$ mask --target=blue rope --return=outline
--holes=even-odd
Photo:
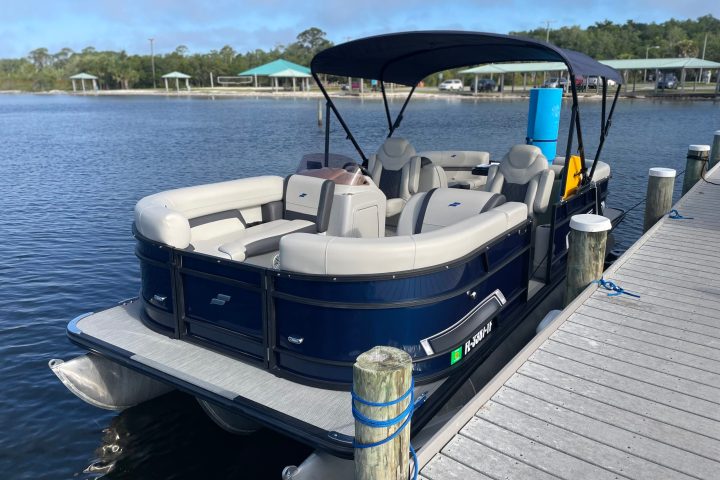
[[[411,379],[411,384],[409,389],[401,396],[394,400],[386,402],[373,402],[364,399],[351,390],[352,402],[352,409],[353,417],[359,422],[373,428],[387,428],[399,424],[401,425],[389,436],[384,439],[370,443],[361,443],[354,439],[353,444],[355,448],[363,449],[376,447],[391,441],[399,435],[410,422],[413,413],[415,408],[414,385],[414,379]],[[355,402],[374,407],[389,407],[397,404],[409,398],[408,406],[397,416],[391,419],[385,420],[378,420],[369,418],[360,412],[356,407]],[[412,456],[414,467],[412,479],[417,480],[418,470],[418,462],[415,450],[410,443],[410,452]]]
[[[601,280],[596,280],[591,283],[597,284],[601,287],[612,292],[607,294],[609,296],[618,296],[624,294],[636,298],[640,298],[640,295],[635,294],[627,291],[615,284],[614,282],[605,280],[604,278],[599,279]]]
[[[686,217],[680,214],[677,209],[672,209],[669,213],[669,214],[668,218],[673,219],[692,219],[695,217]]]

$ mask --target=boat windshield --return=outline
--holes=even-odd
[[[342,185],[363,185],[367,183],[366,179],[359,164],[353,159],[347,156],[338,154],[330,154],[326,157],[324,153],[304,154],[296,170],[297,174],[332,180],[335,184]]]

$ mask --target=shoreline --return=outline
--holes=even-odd
[[[99,96],[121,97],[128,96],[194,97],[199,98],[258,98],[297,99],[320,99],[324,98],[319,90],[294,92],[290,91],[255,90],[245,90],[225,88],[212,88],[207,87],[186,91],[167,91],[159,89],[126,89],[77,92],[62,90],[36,91],[8,90],[0,90],[0,95],[36,95],[40,96],[61,95],[84,97]],[[474,94],[470,92],[459,93],[442,93],[430,88],[423,90],[416,90],[414,97],[420,99],[463,101],[496,101],[528,99],[530,90],[516,92],[512,91]],[[704,92],[690,92],[663,94],[655,94],[653,90],[620,93],[619,99],[642,100],[701,101],[719,101],[720,97],[712,91]],[[339,99],[382,100],[381,92],[351,93],[337,90],[328,92],[331,98]],[[600,101],[603,97],[599,94],[579,93],[579,100],[584,101]],[[387,92],[387,98],[405,98],[410,88],[404,88],[395,92]]]

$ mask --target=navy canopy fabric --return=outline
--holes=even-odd
[[[617,71],[579,52],[562,49],[541,41],[499,34],[453,31],[418,31],[374,36],[348,42],[325,50],[317,54],[311,62],[311,71],[317,73],[374,79],[411,86],[416,85],[428,75],[448,69],[488,63],[543,61],[558,61],[566,64],[571,74],[587,76],[596,75],[622,83],[622,77]]]

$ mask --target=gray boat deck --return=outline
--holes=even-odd
[[[140,320],[140,302],[136,301],[92,314],[79,320],[75,326],[84,335],[111,345],[126,352],[127,358],[148,368],[188,383],[200,389],[231,400],[240,397],[320,429],[354,437],[354,422],[350,406],[350,393],[307,386],[278,377],[268,371],[200,346],[180,340],[173,339],[145,327]],[[416,387],[416,395],[431,394],[442,382]]]
[[[480,393],[418,452],[424,479],[541,479],[552,478],[577,479],[720,479],[720,248],[720,187],[700,181],[675,207],[683,215],[693,219],[662,219],[605,273],[605,277],[641,298],[622,295],[610,298],[605,290],[590,286],[498,374]],[[709,178],[720,181],[720,170],[714,169]]]

